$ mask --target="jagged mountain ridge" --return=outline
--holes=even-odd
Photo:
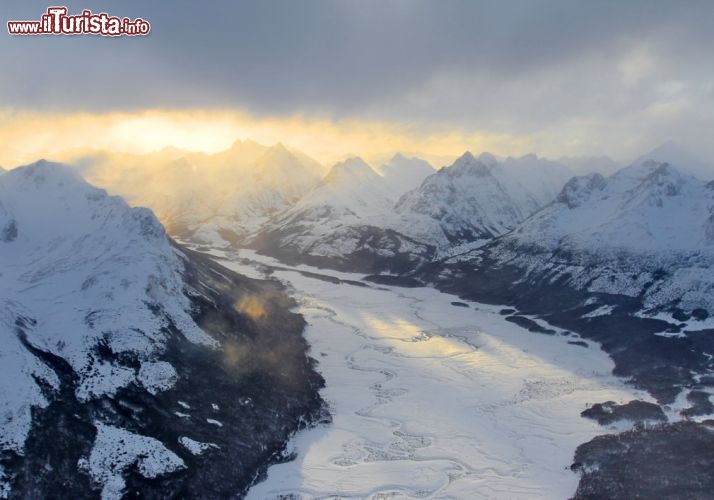
[[[381,268],[385,265],[406,270],[413,264],[412,255],[433,255],[433,248],[381,226],[399,193],[370,166],[360,158],[351,158],[335,165],[316,188],[301,199],[292,207],[270,221],[250,239],[250,244],[254,247],[294,262],[307,261],[318,265],[329,263],[332,267],[344,268],[355,265],[358,260],[365,269]],[[407,258],[398,257],[396,262],[386,262],[405,253]],[[380,249],[375,256],[374,249]]]
[[[533,155],[500,161],[486,152],[478,160],[467,152],[453,164],[427,176],[420,183],[418,177],[431,172],[416,160],[395,156],[389,166],[381,168],[387,174],[383,178],[360,159],[336,165],[320,186],[303,198],[293,207],[271,221],[258,232],[250,244],[262,251],[295,261],[305,258],[318,265],[321,258],[330,260],[325,265],[351,266],[366,271],[407,269],[417,263],[432,260],[438,253],[463,244],[480,244],[509,230],[539,208],[553,199],[569,174],[568,169],[556,163],[540,159]],[[395,178],[410,176],[409,181],[401,184],[402,191],[411,186],[418,186],[398,196]],[[387,182],[390,169],[395,172]]]
[[[254,230],[275,214],[291,206],[319,182],[325,169],[314,160],[299,152],[290,150],[281,144],[268,147],[249,141],[237,141],[228,150],[214,154],[190,153],[168,160],[156,155],[110,155],[82,158],[76,161],[83,175],[92,182],[124,196],[133,204],[150,206],[173,235],[198,241],[225,245],[227,241],[236,241],[249,232]]]
[[[321,416],[320,380],[306,356],[307,347],[300,334],[305,321],[289,311],[294,305],[276,285],[240,277],[170,242],[159,222],[148,209],[129,207],[124,201],[86,183],[71,168],[43,161],[5,173],[0,178],[0,347],[0,497],[43,497],[58,489],[75,498],[121,498],[125,489],[140,488],[143,492],[194,496],[208,492],[219,496],[240,494],[282,449],[290,433]]]
[[[563,184],[571,175],[570,171],[562,165],[530,155],[515,159],[510,157],[500,162],[492,154],[484,153],[477,158],[467,151],[449,167],[445,167],[426,179],[420,187],[404,195],[395,206],[395,213],[402,219],[393,225],[394,229],[400,228],[408,235],[442,248],[490,239],[505,233],[546,204],[552,201]]]
[[[632,378],[637,385],[648,390],[666,404],[670,404],[681,391],[699,387],[699,379],[714,370],[709,354],[714,348],[711,323],[707,318],[714,309],[714,251],[711,229],[714,211],[714,189],[712,185],[680,171],[675,166],[648,160],[607,177],[597,174],[574,178],[567,183],[555,201],[524,221],[512,231],[479,248],[425,266],[413,274],[441,288],[475,300],[516,306],[521,312],[539,316],[554,324],[598,341],[615,360],[617,374]]]
[[[500,241],[499,246],[530,248],[529,254],[555,254],[565,256],[575,265],[585,267],[578,279],[571,271],[571,280],[579,280],[591,290],[637,296],[645,292],[645,307],[653,308],[672,307],[677,300],[678,306],[690,311],[697,308],[714,309],[714,301],[708,299],[714,289],[714,278],[709,271],[714,255],[714,189],[712,185],[680,171],[672,165],[649,161],[627,168],[607,178],[597,174],[575,178],[568,182],[554,204],[543,209]],[[661,275],[653,286],[652,281],[654,273]],[[597,265],[598,271],[585,271]],[[602,266],[613,270],[609,273],[603,271]],[[632,271],[637,273],[636,279],[631,278]]]

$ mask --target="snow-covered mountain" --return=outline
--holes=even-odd
[[[149,209],[131,208],[121,199],[89,185],[70,167],[42,161],[0,175],[0,466],[0,497],[39,498],[59,491],[74,498],[120,498],[126,487],[192,496],[210,491],[219,496],[242,491],[283,446],[290,433],[319,414],[318,379],[305,355],[306,346],[300,334],[304,321],[287,310],[293,305],[274,285],[243,278],[173,244]],[[275,345],[281,345],[277,360]]]
[[[487,152],[476,158],[467,152],[451,166],[432,173],[418,184],[417,179],[428,172],[429,165],[419,160],[395,156],[388,166],[382,166],[383,177],[358,158],[335,165],[321,185],[263,228],[252,244],[262,251],[293,260],[308,259],[311,263],[346,268],[373,270],[381,268],[393,270],[434,258],[437,251],[447,252],[462,244],[481,244],[508,231],[554,198],[571,173],[565,166],[531,155],[499,161]],[[410,186],[418,186],[399,197],[394,195]]]
[[[82,173],[92,182],[124,196],[133,204],[151,207],[171,234],[217,245],[236,240],[256,229],[270,217],[289,207],[319,183],[325,169],[314,160],[299,152],[293,152],[281,144],[266,147],[250,141],[238,141],[228,150],[215,154],[191,153],[166,161],[155,155],[101,155],[95,158],[78,160]]]
[[[243,171],[230,174],[218,174],[214,176],[214,182],[223,183],[223,188],[210,188],[202,193],[203,198],[215,196],[214,202],[209,202],[210,216],[202,221],[196,221],[184,229],[182,236],[190,236],[194,241],[216,243],[222,240],[232,242],[238,240],[248,233],[254,231],[272,217],[293,205],[319,183],[324,168],[316,162],[303,155],[295,154],[279,144],[270,148]]]
[[[251,244],[258,249],[290,261],[303,261],[340,268],[358,267],[372,270],[381,266],[380,259],[389,260],[400,254],[432,255],[433,249],[384,227],[385,218],[390,214],[395,198],[395,191],[376,171],[360,158],[351,158],[335,165],[316,188],[301,199],[291,208],[274,218],[253,237]],[[410,256],[393,265],[405,271],[412,263]]]
[[[468,243],[482,242],[506,233],[526,218],[553,200],[563,185],[572,175],[569,169],[560,164],[531,155],[499,161],[491,154],[485,152],[477,158],[467,151],[449,167],[445,167],[427,178],[418,188],[404,195],[395,206],[395,211],[400,220],[394,225],[398,230],[416,239],[443,249]]]
[[[632,378],[669,405],[684,387],[696,385],[700,377],[714,369],[709,354],[714,347],[709,316],[714,310],[714,185],[692,176],[669,164],[646,160],[607,177],[597,174],[574,178],[565,185],[555,201],[521,223],[513,231],[498,238],[481,248],[453,256],[441,263],[432,264],[417,274],[440,287],[472,298],[514,305],[522,311],[548,318],[550,322],[600,341],[616,362],[618,373]]]
[[[319,186],[308,194],[289,210],[287,214],[289,218],[294,214],[306,215],[309,219],[311,214],[321,213],[326,210],[347,222],[385,213],[389,209],[391,196],[390,190],[383,182],[379,174],[361,158],[357,157],[335,164],[322,180]]]
[[[671,307],[675,305],[688,311],[698,308],[714,310],[714,275],[711,271],[714,257],[714,186],[680,171],[672,165],[649,161],[626,168],[607,178],[597,174],[574,178],[566,184],[556,203],[540,211],[505,238],[503,243],[532,248],[537,252],[572,256],[572,263],[584,268],[570,279],[578,280],[592,291],[638,296],[643,293],[644,306],[650,308]]]

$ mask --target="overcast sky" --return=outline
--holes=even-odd
[[[609,153],[615,156],[633,155],[668,139],[681,141],[703,154],[714,156],[714,1],[621,0],[389,1],[382,0],[326,1],[102,1],[65,2],[72,14],[86,8],[149,21],[153,31],[146,37],[47,36],[25,37],[2,35],[0,46],[0,108],[41,111],[129,111],[150,108],[236,108],[258,117],[305,116],[325,120],[366,120],[409,124],[415,127],[450,127],[513,136],[539,134],[551,150],[561,144],[563,152]],[[33,0],[3,1],[0,6],[2,20],[37,20],[50,4]]]

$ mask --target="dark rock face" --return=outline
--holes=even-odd
[[[389,275],[371,275],[364,278],[366,280],[378,284],[390,286],[396,286],[408,288],[414,288],[423,287],[424,283],[416,279],[407,276]]]
[[[508,321],[516,324],[526,329],[531,332],[544,334],[549,335],[555,335],[556,331],[552,329],[543,327],[536,322],[524,316],[512,315],[505,318],[507,322]]]
[[[263,479],[267,465],[291,458],[285,455],[286,441],[298,430],[330,418],[318,391],[325,383],[315,370],[315,361],[308,357],[308,346],[302,335],[305,323],[301,316],[289,311],[295,305],[277,282],[254,280],[236,274],[195,253],[181,249],[188,259],[184,281],[198,293],[191,296],[196,322],[223,345],[217,350],[188,342],[172,324],[167,328],[168,346],[161,359],[172,364],[180,377],[173,388],[155,395],[134,384],[120,390],[115,395],[79,402],[75,395],[77,376],[63,359],[24,343],[28,349],[58,374],[62,384],[58,393],[46,388],[50,405],[43,409],[35,409],[24,456],[8,453],[0,458],[0,462],[11,475],[12,498],[47,498],[59,493],[66,498],[98,498],[101,489],[77,463],[91,452],[96,433],[94,422],[98,421],[157,439],[182,459],[186,467],[154,479],[144,478],[134,466],[125,473],[127,498],[241,498],[253,482]],[[181,436],[217,445],[195,456],[180,444]],[[138,365],[138,359],[120,359],[107,348],[97,354],[105,359],[128,366]],[[17,334],[23,336],[23,325],[18,323]]]
[[[574,499],[580,500],[613,499],[711,499],[714,488],[714,475],[711,470],[714,459],[714,426],[685,421],[649,429],[635,430],[616,435],[600,436],[577,448],[572,469],[580,471],[582,476]]]
[[[528,315],[537,316],[560,328],[576,332],[584,339],[597,341],[615,362],[615,375],[631,379],[636,387],[649,391],[662,404],[671,404],[682,388],[697,385],[693,374],[707,374],[714,368],[712,361],[703,353],[714,352],[714,335],[693,334],[682,337],[663,337],[654,333],[679,330],[679,326],[660,320],[636,316],[634,313],[642,309],[642,298],[600,293],[590,293],[571,287],[565,275],[554,280],[548,270],[532,271],[529,275],[521,268],[491,259],[486,248],[477,261],[426,264],[412,274],[417,278],[445,292],[456,294],[465,299],[492,304],[505,304],[519,310],[518,318]],[[598,306],[610,306],[611,312],[602,316],[586,317]],[[521,319],[508,319],[530,330],[532,325]],[[597,301],[597,305],[585,305],[592,300]]]
[[[688,408],[681,411],[681,414],[686,417],[691,417],[704,415],[708,415],[714,413],[714,404],[711,402],[709,393],[701,390],[692,390],[687,395],[687,400],[692,405]]]
[[[570,340],[570,341],[566,342],[571,345],[574,345],[586,348],[590,347],[588,346],[590,345],[586,342],[582,341],[574,341]]]
[[[601,425],[608,425],[623,420],[628,420],[634,422],[654,421],[657,422],[666,422],[667,419],[661,407],[653,403],[637,400],[633,400],[623,405],[619,405],[612,401],[596,404],[581,413],[581,416],[595,420]]]

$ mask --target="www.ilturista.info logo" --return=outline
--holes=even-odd
[[[60,35],[89,34],[106,36],[139,35],[148,35],[151,29],[150,23],[140,18],[133,21],[127,18],[112,17],[105,13],[94,14],[89,10],[83,10],[82,14],[76,15],[67,15],[68,9],[64,7],[51,7],[47,9],[47,13],[42,15],[40,21],[7,21],[8,33],[12,35]]]

